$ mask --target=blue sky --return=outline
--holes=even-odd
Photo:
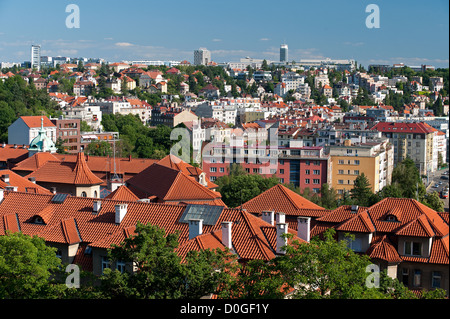
[[[193,61],[193,50],[204,46],[212,52],[212,60],[217,62],[236,61],[246,56],[275,60],[279,60],[279,46],[284,42],[289,45],[289,60],[295,60],[316,58],[353,59],[366,66],[372,63],[390,64],[403,62],[408,65],[430,64],[439,67],[449,67],[449,0],[410,1],[400,0],[391,1],[379,0],[317,0],[313,1],[291,0],[226,0],[179,0],[159,1],[49,0],[38,1],[24,0],[0,0],[0,61],[21,62],[30,59],[30,44],[41,44],[42,55],[80,57],[100,57],[112,62],[124,60],[184,60]],[[80,28],[67,28],[65,22],[68,15],[65,11],[67,4],[76,4],[80,10]],[[380,28],[367,28],[365,23],[368,15],[365,11],[368,4],[377,4],[380,10]]]

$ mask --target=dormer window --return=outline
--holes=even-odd
[[[35,216],[34,220],[33,220],[35,224],[44,224],[44,220],[39,216]]]
[[[398,222],[398,220],[396,216],[392,215],[388,215],[386,218],[386,221],[391,221]]]

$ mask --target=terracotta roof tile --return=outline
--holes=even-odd
[[[86,163],[84,153],[80,152],[77,156],[77,160],[75,163],[71,163],[59,161],[48,161],[35,171],[26,177],[35,177],[37,182],[45,182],[60,183],[76,185],[94,185],[101,184],[104,182],[90,170]]]
[[[41,186],[34,183],[26,178],[23,177],[10,170],[2,170],[0,176],[9,175],[9,181],[10,182],[6,183],[3,178],[0,178],[0,189],[4,189],[9,186],[17,187],[17,191],[22,192],[32,193],[45,194],[52,194],[49,190]]]
[[[18,223],[17,215],[16,213],[12,213],[10,214],[6,214],[3,216],[4,222],[4,230],[7,231],[12,232],[16,232],[20,231],[20,227]]]
[[[21,116],[20,118],[28,127],[33,128],[37,128],[41,127],[41,117],[43,120],[43,126],[46,127],[55,127],[55,125],[49,120],[47,116]]]
[[[356,232],[371,233],[375,232],[375,228],[366,210],[362,212],[357,214],[348,220],[337,227],[336,230],[341,231],[349,231]]]
[[[426,237],[433,237],[436,235],[435,234],[427,220],[426,216],[424,215],[420,215],[419,217],[413,220],[404,226],[399,230],[395,234],[401,236]]]
[[[128,188],[124,185],[122,185],[115,190],[106,197],[104,198],[108,199],[111,199],[125,201],[135,201],[139,200],[139,197],[138,197]]]
[[[366,253],[368,254],[370,258],[384,260],[388,262],[401,262],[402,260],[397,251],[397,250],[387,238],[385,234],[377,241],[372,243],[369,249]]]
[[[277,184],[271,188],[252,199],[242,205],[243,208],[254,214],[260,214],[264,211],[269,211],[282,212],[287,215],[300,216],[322,216],[329,211],[311,202],[300,195],[292,191],[281,184]]]

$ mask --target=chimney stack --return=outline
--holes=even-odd
[[[197,236],[202,234],[203,219],[190,219],[189,222],[189,239],[195,238]]]
[[[306,241],[306,242],[310,242],[310,222],[311,218],[309,217],[298,217],[297,220],[298,223],[298,227],[297,236],[302,239]]]
[[[0,188],[0,202],[3,200],[4,196],[4,189]]]
[[[9,184],[10,180],[9,178],[9,174],[3,174],[2,177],[3,181],[7,184]]]
[[[263,211],[262,214],[262,219],[266,222],[272,225],[273,227],[274,223],[274,211]]]
[[[278,212],[276,215],[276,220],[277,224],[280,223],[282,224],[285,223],[285,213],[281,212]]]
[[[93,204],[93,213],[97,214],[100,211],[101,207],[101,201],[94,201]]]
[[[226,222],[222,222],[222,242],[224,245],[225,246],[231,250],[232,248],[232,222],[228,221],[224,221]]]
[[[115,206],[115,223],[119,225],[125,216],[127,212],[127,204],[118,204],[116,205]]]
[[[57,187],[51,187],[51,191],[54,195],[55,194],[57,193],[56,188]]]
[[[285,254],[285,250],[282,248],[287,245],[287,238],[284,236],[283,235],[287,234],[288,229],[288,225],[285,223],[277,223],[276,227],[277,229],[277,240],[276,253],[279,254]]]
[[[32,183],[36,184],[36,178],[34,177],[30,177],[28,178],[30,182],[31,180]]]

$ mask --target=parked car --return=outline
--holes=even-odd
[[[448,198],[449,194],[449,192],[447,191],[443,191],[441,195],[441,197],[445,199]]]
[[[441,179],[449,180],[449,176],[445,175],[443,175],[442,174]]]

